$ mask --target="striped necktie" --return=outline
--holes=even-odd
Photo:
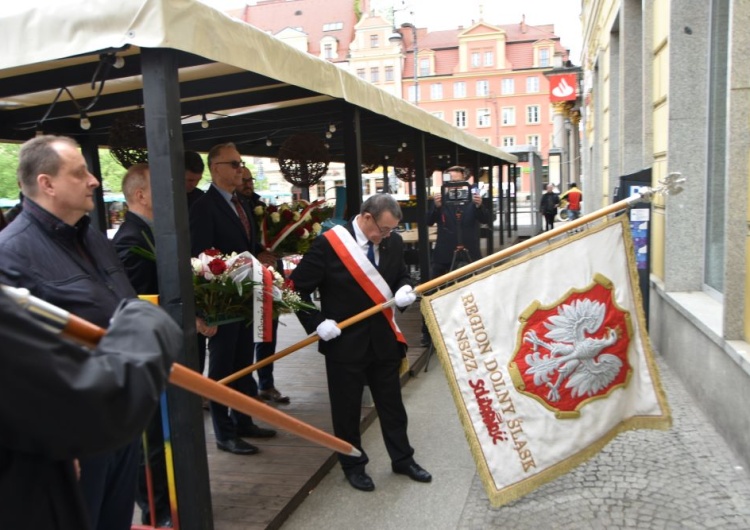
[[[248,239],[251,239],[251,229],[249,220],[245,211],[236,195],[233,195],[231,201],[234,205],[245,232]]]

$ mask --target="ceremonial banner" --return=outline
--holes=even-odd
[[[594,455],[619,432],[639,428],[669,429],[672,420],[648,342],[632,245],[625,215],[555,243],[425,297],[421,305],[490,502],[495,506],[506,504],[563,474]]]

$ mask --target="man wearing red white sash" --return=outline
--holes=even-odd
[[[361,446],[360,427],[360,412],[364,384],[369,386],[380,419],[385,445],[391,459],[393,471],[420,482],[431,482],[431,475],[415,462],[407,433],[407,417],[401,395],[399,370],[407,345],[395,321],[394,311],[391,307],[342,330],[335,324],[395,297],[397,307],[405,308],[416,299],[403,258],[403,239],[394,231],[402,216],[398,203],[388,194],[377,194],[364,202],[358,215],[344,227],[337,227],[318,237],[290,276],[295,288],[307,301],[317,288],[321,294],[321,310],[296,313],[308,333],[317,332],[320,338],[319,351],[325,355],[329,394],[335,435],[357,447],[362,453],[361,457],[338,455],[344,474],[354,488],[364,491],[373,491],[374,483],[364,470],[369,460]]]

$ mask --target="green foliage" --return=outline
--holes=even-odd
[[[18,152],[20,148],[20,144],[0,144],[0,198],[14,199],[18,198],[19,189],[16,177],[16,172],[18,156]]]

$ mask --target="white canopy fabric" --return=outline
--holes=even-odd
[[[91,60],[74,56],[127,46],[142,48],[168,48],[191,53],[237,69],[258,73],[286,84],[308,89],[328,98],[342,99],[352,104],[475,151],[515,164],[517,158],[465,132],[323,60],[300,51],[258,29],[195,0],[27,0],[4,6],[0,21],[0,34],[4,34],[5,48],[0,57],[0,79],[47,69],[46,62],[69,58],[70,64]],[[15,104],[32,104],[32,95],[6,97],[0,103],[7,108]],[[124,89],[128,84],[124,79],[105,87],[105,93]],[[129,83],[140,83],[140,78],[134,78]]]

